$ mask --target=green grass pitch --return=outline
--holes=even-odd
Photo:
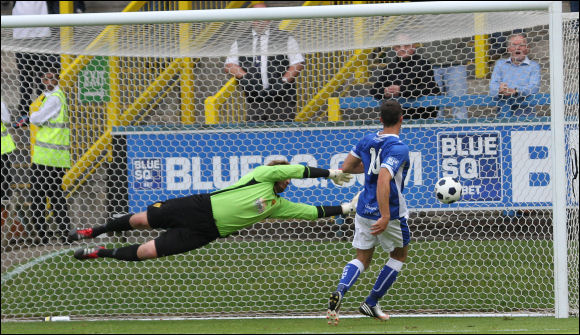
[[[171,316],[206,316],[215,315],[242,316],[251,313],[270,313],[275,305],[277,313],[315,313],[320,316],[325,312],[328,295],[335,288],[344,264],[354,257],[352,246],[346,241],[314,241],[286,240],[279,241],[239,242],[217,243],[189,253],[150,261],[128,263],[107,259],[80,262],[72,259],[72,251],[46,260],[6,280],[3,272],[2,297],[2,314],[5,319],[13,316],[39,320],[48,315],[68,315],[74,318],[120,317],[138,312],[138,316],[164,315]],[[382,309],[393,314],[415,311],[444,310],[448,311],[509,313],[518,311],[525,305],[528,311],[543,311],[553,309],[552,243],[548,241],[498,240],[492,241],[428,241],[412,243],[407,263],[397,281],[381,302]],[[377,250],[373,265],[364,272],[345,298],[341,311],[345,314],[356,314],[358,306],[371,289],[378,272],[389,256]],[[259,281],[249,275],[254,271],[261,272]]]

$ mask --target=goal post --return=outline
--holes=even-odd
[[[144,242],[159,236],[159,232],[138,231],[105,234],[94,240],[68,243],[59,238],[69,230],[103,224],[111,217],[145,210],[148,204],[174,197],[210,192],[229,186],[257,166],[279,158],[293,163],[337,169],[360,137],[380,128],[377,109],[390,86],[399,86],[398,99],[407,113],[400,138],[409,145],[411,164],[404,193],[410,212],[409,224],[412,235],[408,262],[380,305],[394,315],[578,316],[578,13],[562,13],[562,1],[433,2],[255,8],[2,17],[2,100],[11,114],[3,131],[2,178],[2,320],[28,320],[60,315],[80,319],[159,318],[305,316],[323,316],[329,293],[335,289],[344,265],[355,257],[351,242],[354,231],[353,218],[336,217],[309,222],[270,219],[186,254],[135,263],[102,259],[80,262],[71,257],[75,248],[99,245],[113,247]],[[11,124],[28,112],[37,113],[43,101],[40,77],[45,71],[59,72],[69,111],[71,164],[57,188],[64,191],[70,223],[64,223],[55,198],[40,191],[36,181],[44,169],[30,163],[36,125],[14,128]],[[360,175],[341,188],[323,179],[294,180],[282,196],[294,202],[329,205],[347,201],[363,187],[364,177]],[[377,248],[373,263],[345,297],[341,313],[352,318],[389,256]],[[458,177],[463,186],[464,199],[449,206],[436,201],[433,184],[443,176]],[[517,75],[501,79],[518,88],[515,96],[508,96],[495,76],[522,47],[511,40],[521,38],[527,56]],[[269,45],[259,53],[253,48],[251,28],[255,21],[269,21]],[[260,74],[251,86],[227,72],[227,63],[250,67]],[[15,29],[49,27],[50,37],[16,39]],[[294,64],[303,65],[288,83],[281,79]],[[16,148],[4,154],[4,134],[10,134]],[[66,65],[54,60],[65,54],[71,59]]]
[[[552,134],[552,148],[554,148],[553,170],[554,176],[553,199],[554,250],[555,312],[557,318],[568,317],[569,312],[568,295],[568,259],[566,251],[568,247],[567,234],[566,205],[567,201],[565,193],[560,191],[566,189],[567,181],[565,165],[558,163],[558,159],[565,162],[565,132],[564,89],[564,82],[558,78],[563,78],[564,74],[562,19],[562,2],[552,2],[549,7],[550,17],[550,68],[551,94],[553,98],[551,102],[552,112],[551,124]]]

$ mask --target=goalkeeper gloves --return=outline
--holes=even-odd
[[[349,182],[353,177],[351,174],[342,172],[342,170],[329,170],[329,174],[328,179],[331,179],[335,184],[340,186],[344,184],[345,182]]]
[[[342,209],[342,213],[343,215],[347,215],[353,213],[355,213],[360,193],[362,192],[360,191],[359,191],[350,202],[341,204]]]

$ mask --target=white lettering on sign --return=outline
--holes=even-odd
[[[487,155],[494,156],[498,154],[497,148],[498,144],[497,142],[498,136],[485,136],[485,134],[478,134],[476,135],[469,135],[453,137],[448,137],[442,138],[440,142],[441,146],[441,155],[445,157],[448,156],[464,156]]]
[[[552,183],[550,182],[551,166],[551,135],[550,131],[511,131],[512,158],[512,193],[514,202],[550,202],[552,198]],[[545,182],[535,183],[535,178]],[[543,151],[546,154],[536,154]]]
[[[471,132],[461,131],[456,132],[448,131],[438,133],[438,149],[439,171],[438,178],[447,176],[457,178],[461,181],[463,187],[464,201],[500,201],[503,193],[502,168],[501,132],[492,130],[490,131],[475,131]]]
[[[168,191],[187,190],[197,190],[204,191],[224,188],[237,182],[240,178],[259,166],[275,160],[287,160],[286,156],[274,155],[266,156],[263,160],[261,156],[250,155],[246,156],[214,157],[201,159],[200,157],[173,157],[165,158],[166,186]],[[417,185],[423,185],[423,177],[421,152],[410,152],[410,168],[405,183],[411,180]],[[337,186],[323,178],[308,178],[306,179],[292,179],[292,184],[299,188],[322,187]],[[318,167],[318,162],[314,155],[306,154],[298,154],[290,158],[290,164],[299,164]],[[331,156],[329,168],[339,169],[347,155],[345,152]],[[356,184],[364,186],[364,174],[358,174],[352,180],[340,187],[349,187]],[[148,162],[149,166],[157,168],[156,164]]]

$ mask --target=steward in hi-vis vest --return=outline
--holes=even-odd
[[[51,97],[57,97],[60,103],[60,107],[54,116],[40,125],[36,137],[32,159],[33,163],[42,165],[66,168],[70,168],[70,141],[69,118],[68,108],[64,92],[57,86],[51,92],[45,93],[45,97],[40,107],[41,111],[45,106]],[[46,107],[54,109],[58,107],[53,103]]]
[[[1,117],[2,121],[1,126],[1,154],[3,155],[7,154],[11,152],[15,149],[15,145],[12,138],[5,125],[5,124],[10,124],[10,114],[2,99],[1,104]]]
[[[4,125],[10,125],[11,115],[7,107],[2,100],[1,103],[1,154],[1,194],[2,202],[0,207],[1,215],[1,220],[3,239],[5,238],[8,241],[16,241],[25,235],[23,226],[16,216],[11,214],[8,206],[6,205],[10,203],[12,192],[11,186],[12,182],[12,166],[11,162],[15,159],[11,153],[17,148],[6,126]]]
[[[58,74],[49,72],[42,77],[42,83],[44,87],[44,99],[38,111],[30,114],[30,123],[39,127],[33,149],[31,170],[32,174],[30,179],[33,219],[38,238],[38,243],[45,244],[50,243],[50,237],[54,235],[61,236],[68,233],[70,220],[68,216],[68,205],[62,187],[62,181],[67,169],[71,167],[69,113],[67,102],[64,93],[58,86]],[[49,198],[55,222],[59,228],[55,235],[49,228],[45,216],[47,196]]]

